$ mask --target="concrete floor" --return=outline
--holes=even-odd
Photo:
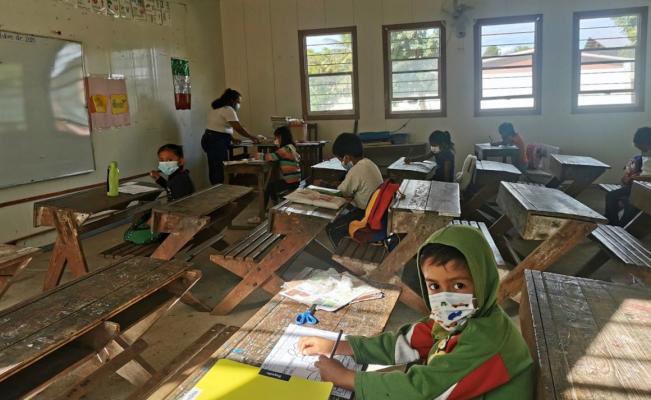
[[[263,305],[269,300],[270,296],[261,290],[257,290],[229,315],[221,317],[199,312],[182,303],[178,303],[169,313],[156,323],[144,337],[149,346],[143,354],[144,358],[156,368],[162,367],[216,323],[240,326],[245,322]],[[203,277],[192,291],[200,299],[212,307],[240,280],[236,276],[210,262],[208,256],[216,250],[209,249],[192,261],[202,271]],[[50,254],[47,252],[37,255],[17,281],[0,301],[0,310],[39,294]],[[83,245],[91,270],[105,266],[109,261],[100,256],[100,252],[122,241],[122,234],[126,227],[120,227],[84,240]],[[596,245],[586,240],[553,266],[549,271],[571,275],[583,265],[596,251]],[[288,267],[282,271],[282,277],[287,281],[305,267],[326,268],[330,267],[342,269],[328,259],[318,259],[304,252]],[[92,394],[91,398],[104,399],[120,399],[128,395],[132,387],[119,377],[115,375]],[[594,274],[592,278],[634,284],[641,284],[634,281],[630,275],[622,272],[614,263],[610,262]],[[387,329],[394,329],[421,316],[399,303],[388,322]],[[597,189],[590,188],[578,199],[599,212],[603,212],[603,193]],[[406,272],[406,280],[416,285],[415,265],[411,265]],[[229,231],[226,237],[228,243],[236,240],[247,231]],[[513,302],[505,308],[517,324],[517,304]],[[536,244],[521,242],[516,243],[516,247],[526,252]],[[244,212],[237,220],[243,220],[255,214],[255,208]],[[647,245],[651,245],[651,238],[646,238]]]

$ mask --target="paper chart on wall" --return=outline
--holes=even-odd
[[[310,380],[321,381],[319,370],[313,365],[318,360],[318,356],[303,356],[298,349],[298,342],[300,337],[309,336],[316,336],[335,341],[339,333],[290,324],[287,328],[265,360],[260,368],[288,375],[302,377]],[[346,368],[361,371],[363,366],[356,363],[352,357],[336,355],[335,359],[339,360]],[[352,392],[343,388],[334,387],[332,391],[331,395],[349,399],[352,397]]]

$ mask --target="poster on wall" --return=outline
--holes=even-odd
[[[162,19],[160,6],[160,2],[158,1],[153,1],[153,2],[149,17],[150,17],[150,22],[154,24],[161,25],[162,23]]]
[[[120,16],[120,4],[119,0],[107,0],[107,11],[108,15],[115,18],[119,18]]]
[[[119,0],[120,13],[120,17],[122,18],[129,19],[133,19],[131,0]]]
[[[171,61],[173,80],[175,103],[176,110],[187,110],[191,109],[191,87],[190,78],[189,61],[180,59],[172,58]]]
[[[85,79],[86,83],[86,90],[91,129],[96,132],[102,130],[130,125],[130,116],[126,83],[124,78],[109,78],[105,76],[89,76]]]
[[[145,9],[145,0],[132,0],[132,7],[133,19],[139,21],[146,21],[147,17]]]
[[[171,26],[171,8],[170,3],[171,2],[167,1],[162,0],[164,1],[159,1],[160,5],[161,13],[161,21],[163,26]]]
[[[91,0],[92,6],[93,11],[98,14],[102,15],[106,15],[107,13],[107,7],[106,0]]]

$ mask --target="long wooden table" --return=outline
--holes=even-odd
[[[522,290],[524,269],[544,270],[573,248],[597,227],[597,223],[608,222],[605,218],[560,190],[539,186],[506,182],[502,182],[497,197],[497,202],[504,215],[491,226],[490,231],[502,253],[513,253],[502,236],[513,226],[524,240],[542,241],[543,242],[502,278],[498,295],[498,301],[503,302],[508,298],[516,296]]]
[[[82,232],[90,231],[114,222],[119,218],[124,218],[124,214],[128,212],[145,211],[150,205],[127,208],[133,201],[150,202],[158,197],[163,189],[152,183],[142,183],[137,184],[150,186],[156,189],[150,192],[135,194],[127,194],[121,193],[116,197],[108,197],[104,186],[34,203],[34,227],[53,226],[57,231],[57,237],[50,261],[44,284],[44,291],[53,288],[59,284],[67,264],[75,279],[89,272],[79,236]],[[101,213],[105,217],[89,222],[90,218]],[[106,216],[103,212],[111,212],[111,216]]]
[[[387,173],[389,177],[397,182],[407,179],[424,180],[430,180],[436,172],[438,166],[434,160],[427,160],[420,162],[405,163],[405,157],[401,157],[393,163],[387,168]]]
[[[306,306],[289,299],[276,295],[250,319],[218,350],[213,355],[209,361],[189,374],[170,395],[164,398],[171,399],[180,399],[206,374],[209,369],[217,360],[225,358],[252,365],[260,366],[273,348],[288,325],[293,323],[297,314],[305,311]],[[318,324],[313,327],[318,329],[334,331],[341,329],[347,334],[354,335],[375,335],[382,332],[396,304],[400,290],[394,286],[370,283],[383,289],[384,295],[382,299],[361,302],[347,306],[333,313],[317,311]],[[309,272],[305,271],[296,278],[301,279]]]
[[[256,177],[256,192],[258,196],[258,215],[262,221],[266,216],[266,209],[264,199],[264,193],[267,188],[272,176],[273,164],[270,162],[259,160],[254,161],[246,161],[228,162],[224,163],[224,180],[225,184],[229,184],[231,181],[231,175],[252,175]]]
[[[537,372],[536,399],[563,399],[567,400],[598,399],[641,399],[651,397],[651,349],[648,344],[651,340],[651,290],[581,278],[536,271],[525,270],[526,293],[520,306],[520,321],[523,334],[532,354]]]
[[[40,393],[45,398],[57,397],[45,394],[51,384],[73,370],[82,376],[82,381],[65,393],[70,398],[77,398],[90,390],[109,373],[115,371],[130,382],[139,385],[148,380],[155,370],[138,355],[148,346],[140,337],[177,302],[181,295],[196,283],[201,276],[200,271],[192,269],[188,263],[135,257],[123,260],[92,272],[1,312],[0,318],[0,390],[3,398],[17,398],[24,395]]]
[[[458,184],[434,181],[404,180],[399,189],[400,197],[394,201],[389,210],[389,221],[388,232],[404,235],[399,243],[382,261],[374,271],[351,271],[358,275],[367,275],[368,279],[379,282],[390,283],[401,286],[400,300],[412,308],[425,314],[429,313],[421,295],[402,282],[401,275],[406,264],[416,255],[419,248],[426,239],[434,232],[446,226],[455,218],[460,216],[460,196]]]
[[[559,187],[563,182],[570,181],[572,183],[564,190],[569,196],[576,197],[588,187],[600,176],[607,170],[612,167],[592,157],[555,154],[551,154],[550,167],[554,179],[546,186],[551,187]]]
[[[476,217],[475,213],[485,202],[493,200],[499,189],[501,181],[510,182],[517,182],[522,174],[521,171],[511,164],[485,160],[477,160],[473,184],[473,188],[476,190],[472,196],[463,203],[462,208],[462,214],[465,218],[470,217]]]
[[[311,169],[311,176],[313,180],[321,180],[331,184],[335,185],[343,181],[347,173],[346,169],[342,166],[340,161],[336,158],[332,158],[332,159],[321,162],[312,166]]]
[[[252,194],[253,188],[224,184],[218,184],[170,203],[154,207],[152,214],[152,228],[153,232],[169,233],[167,237],[157,248],[151,256],[158,259],[167,260],[171,259],[203,230],[210,228],[212,233],[221,231],[226,228],[237,215],[253,200]]]
[[[13,282],[13,278],[19,274],[30,262],[36,253],[40,252],[40,248],[28,247],[22,247],[4,244],[0,244],[0,298],[2,297]]]
[[[494,146],[490,143],[479,143],[475,145],[475,153],[479,160],[486,160],[489,158],[499,158],[502,162],[506,162],[506,158],[510,158],[512,164],[518,159],[520,150],[517,146],[513,145],[500,145]]]

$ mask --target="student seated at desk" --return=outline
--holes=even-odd
[[[355,372],[344,367],[339,361],[327,358],[333,347],[333,341],[315,337],[304,337],[299,342],[299,350],[306,355],[320,355],[317,365],[323,380],[332,382],[337,386],[353,390],[357,400],[373,399],[429,400],[434,399],[533,399],[533,363],[526,344],[518,329],[496,302],[499,283],[498,271],[489,245],[479,230],[466,226],[452,225],[433,234],[419,250],[417,262],[423,297],[431,311],[430,317],[405,326],[395,332],[387,332],[374,337],[349,336],[337,348],[337,354],[352,355],[359,364],[410,365],[406,371],[380,372]]]
[[[379,168],[370,160],[363,157],[363,146],[359,137],[351,133],[342,133],[334,140],[332,151],[347,171],[344,181],[336,188],[342,193],[344,197],[352,199],[347,212],[342,214],[326,227],[326,231],[335,248],[347,234],[350,221],[363,219],[368,203],[375,190],[384,182]]]
[[[273,162],[278,164],[282,179],[270,181],[265,191],[265,207],[270,198],[275,202],[279,201],[278,194],[284,192],[297,189],[299,187],[301,176],[300,156],[297,151],[292,134],[288,126],[281,126],[274,131],[274,144],[278,147],[275,151],[264,154],[264,160]]]
[[[455,174],[455,158],[454,143],[452,142],[450,133],[447,131],[434,130],[429,137],[430,148],[430,152],[422,156],[410,157],[405,157],[405,163],[420,162],[434,158],[437,164],[437,168],[433,180],[445,182],[454,182]]]
[[[498,131],[503,141],[490,143],[492,146],[509,145],[515,145],[519,150],[519,155],[517,160],[513,160],[513,164],[522,171],[526,171],[528,164],[528,160],[526,152],[526,146],[521,135],[515,131],[513,124],[509,122],[504,122],[499,125]]]
[[[634,136],[633,145],[640,150],[641,154],[632,158],[625,168],[625,174],[621,179],[622,187],[616,190],[607,193],[605,203],[605,216],[611,225],[624,226],[635,217],[637,210],[627,203],[629,198],[633,181],[637,179],[651,180],[651,127],[642,127],[637,130]],[[620,220],[619,214],[622,209],[624,209],[623,215]]]
[[[166,190],[167,194],[168,200],[173,201],[194,193],[195,189],[188,170],[184,168],[184,155],[182,146],[175,144],[165,144],[158,149],[158,153],[159,161],[158,170],[152,170],[149,174],[156,182],[159,185]],[[167,177],[167,179],[161,175],[161,173]]]

